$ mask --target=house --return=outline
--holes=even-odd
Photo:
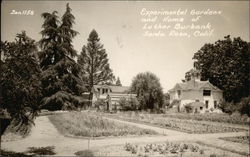
[[[190,80],[186,81],[182,83],[177,83],[170,91],[169,89],[170,98],[170,102],[171,104],[174,100],[175,102],[179,102],[179,111],[182,111],[186,109],[186,108],[190,108],[192,113],[193,112],[198,112],[202,113],[216,109],[218,109],[218,105],[223,99],[223,91],[218,88],[210,83],[209,81],[201,81],[200,78],[200,73],[197,69],[193,69],[189,71],[189,72],[191,76]]]
[[[105,104],[104,108],[107,110],[111,111],[112,110],[118,110],[122,109],[122,108],[119,103],[119,102],[121,98],[125,98],[127,100],[134,98],[136,98],[136,94],[133,94],[129,93],[129,87],[123,86],[105,85],[94,85],[92,91],[93,95],[92,102],[92,107],[95,107],[96,102],[100,100],[104,102]]]

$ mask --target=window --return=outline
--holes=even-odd
[[[180,97],[181,93],[181,91],[179,90],[176,92],[178,93],[178,97]]]
[[[206,108],[208,108],[209,102],[207,99],[205,102]]]
[[[199,99],[196,99],[195,102],[199,102]]]
[[[203,110],[203,107],[200,107],[200,110]]]
[[[203,90],[203,96],[210,96],[211,94],[211,90]]]
[[[217,101],[214,101],[214,108],[217,108]]]

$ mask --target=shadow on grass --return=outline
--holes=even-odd
[[[73,153],[77,156],[86,157],[94,157],[94,155],[93,151],[89,150],[82,150],[84,151],[80,151]]]
[[[34,155],[27,155],[24,153],[19,153],[11,151],[1,150],[0,152],[0,156],[9,157],[31,157]]]
[[[34,156],[35,155],[54,155],[56,154],[54,150],[56,148],[53,146],[49,146],[45,147],[29,147],[27,152],[26,150],[26,153],[30,154]]]

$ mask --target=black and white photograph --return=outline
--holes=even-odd
[[[250,0],[214,0],[180,1],[160,0],[154,1],[146,0],[142,1],[130,0],[64,0],[60,1],[50,0],[1,0],[1,43],[0,66],[0,156],[16,157],[51,156],[110,157],[240,157],[250,157],[250,33]]]

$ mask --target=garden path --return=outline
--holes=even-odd
[[[199,141],[202,143],[214,146],[218,148],[225,148],[237,151],[240,153],[249,151],[247,145],[237,143],[229,142],[218,139],[220,137],[226,137],[246,135],[248,132],[227,133],[219,134],[189,134],[171,130],[140,124],[113,119],[113,120],[132,125],[140,127],[154,130],[161,134],[165,134],[165,135],[142,137],[116,137],[112,138],[92,139],[90,141],[90,148],[102,147],[104,146],[125,144],[126,142],[133,143],[148,143],[170,141]],[[29,136],[23,139],[15,141],[2,142],[2,148],[12,151],[18,152],[22,152],[26,151],[30,147],[38,147],[55,146],[56,156],[74,156],[74,153],[78,151],[88,149],[88,144],[89,140],[85,138],[76,138],[66,137],[60,134],[54,126],[49,120],[47,116],[40,116],[35,119],[35,126],[33,127]]]

